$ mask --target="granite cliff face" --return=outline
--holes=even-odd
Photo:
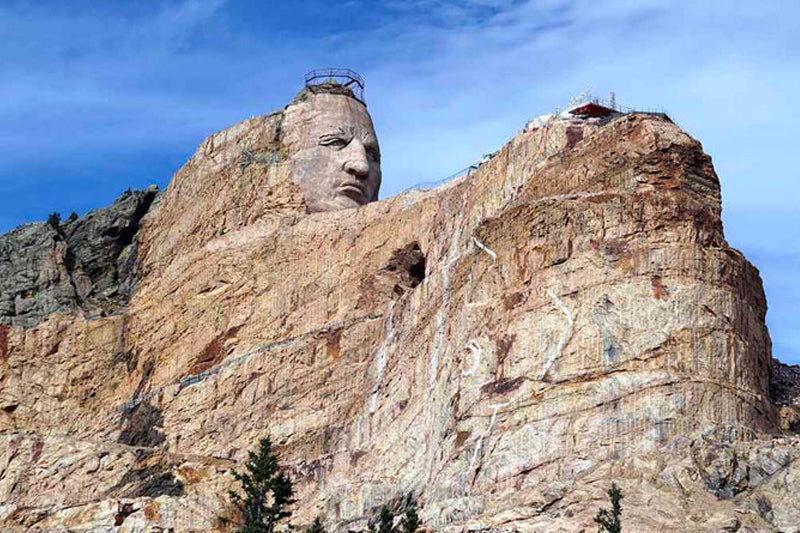
[[[130,279],[124,250],[99,257],[100,247],[85,243],[71,247],[93,289],[71,289],[66,246],[43,226],[29,226],[2,238],[16,250],[34,239],[51,246],[30,289],[39,303],[24,321],[24,306],[15,305],[0,330],[0,442],[0,525],[10,531],[222,531],[218,515],[227,513],[228,472],[265,433],[273,436],[298,488],[297,525],[321,515],[333,531],[362,530],[377,506],[417,501],[424,521],[437,531],[593,531],[592,518],[612,480],[625,490],[625,525],[632,531],[795,531],[800,520],[799,440],[779,434],[778,413],[770,395],[771,346],[765,323],[766,303],[758,271],[723,239],[719,180],[700,145],[666,119],[645,115],[625,115],[608,122],[560,120],[519,134],[474,173],[429,191],[415,191],[355,209],[308,215],[291,176],[291,109],[244,122],[207,139],[140,223],[135,288],[128,303],[105,316],[92,315],[79,304]]]

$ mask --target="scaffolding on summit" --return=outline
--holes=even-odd
[[[588,89],[571,99],[565,110],[557,108],[551,113],[540,115],[526,123],[522,133],[549,126],[557,122],[568,121],[586,121],[602,125],[617,117],[634,113],[658,116],[671,122],[677,124],[663,109],[641,108],[636,108],[624,106],[617,103],[615,93],[611,92],[607,99],[596,97]],[[470,175],[484,164],[491,160],[500,150],[483,154],[480,160],[442,179],[417,183],[401,191],[433,189],[456,179]]]

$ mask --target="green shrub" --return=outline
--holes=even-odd
[[[621,517],[622,513],[621,502],[623,498],[622,493],[618,486],[613,482],[608,492],[612,507],[610,511],[604,508],[599,510],[594,520],[600,527],[598,533],[621,533]]]
[[[422,525],[419,519],[416,508],[412,505],[406,512],[403,520],[401,523],[401,533],[415,533],[420,526]]]
[[[390,511],[388,507],[384,505],[380,512],[379,518],[378,533],[393,533],[393,528],[394,514]]]
[[[313,523],[310,527],[306,529],[306,533],[326,533],[324,528],[319,517],[316,517]]]

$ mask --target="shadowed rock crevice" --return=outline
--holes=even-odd
[[[694,465],[707,490],[717,498],[723,500],[730,500],[744,493],[749,493],[764,486],[770,479],[784,471],[791,465],[794,459],[790,452],[777,449],[757,449],[742,453],[732,446],[720,444],[703,447],[695,447],[691,450]]]
[[[156,447],[165,441],[165,436],[158,428],[163,428],[164,418],[160,409],[145,401],[136,405],[123,413],[123,422],[125,426],[118,439],[119,443],[132,446],[145,447]]]
[[[124,522],[126,518],[135,512],[135,509],[132,503],[126,503],[120,502],[118,505],[118,510],[115,516],[114,526],[121,526]]]
[[[216,365],[223,359],[226,354],[226,341],[234,338],[241,327],[238,326],[220,334],[205,346],[196,358],[194,363],[186,375],[189,376],[197,374],[206,370]]]
[[[172,465],[162,458],[144,453],[134,468],[126,472],[116,484],[108,490],[108,494],[116,497],[133,498],[146,497],[155,498],[161,496],[180,496],[184,494],[184,483],[175,477],[172,471]]]
[[[131,374],[135,369],[138,363],[138,355],[135,350],[130,350],[128,351],[121,351],[117,352],[112,355],[111,360],[112,365],[116,365],[121,363],[125,363],[124,364],[128,373]]]
[[[481,388],[481,392],[489,395],[496,394],[502,395],[517,390],[522,385],[524,378],[522,377],[512,378],[508,378],[502,379],[484,384]]]

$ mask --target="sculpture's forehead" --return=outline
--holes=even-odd
[[[338,95],[317,95],[306,102],[307,106],[304,110],[305,118],[304,122],[312,133],[333,133],[340,129],[343,133],[360,134],[368,133],[374,136],[374,128],[370,117],[363,105],[350,97]]]

